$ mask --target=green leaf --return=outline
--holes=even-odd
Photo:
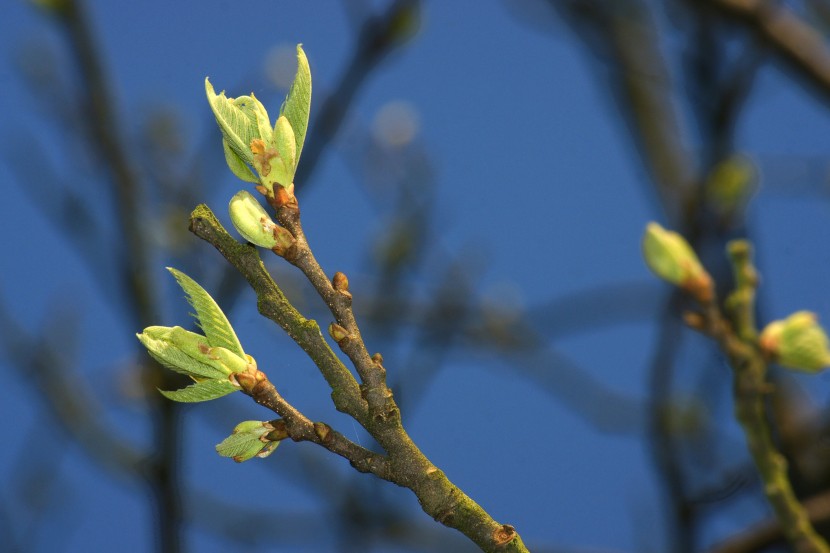
[[[256,100],[256,105],[254,111],[255,119],[257,123],[258,132],[261,139],[270,147],[273,143],[273,131],[268,114],[263,105],[258,100],[257,101],[252,92],[251,97]]]
[[[223,148],[227,165],[234,174],[236,176],[242,180],[247,182],[258,183],[259,179],[250,168],[229,146],[227,140],[223,137]]]
[[[250,148],[251,141],[260,136],[256,113],[265,108],[255,98],[244,96],[235,99],[227,98],[223,92],[217,95],[207,77],[205,83],[207,97],[217,122],[229,148],[245,163],[252,163],[253,155]]]
[[[270,430],[260,421],[244,421],[235,427],[231,435],[226,438],[216,446],[216,450],[220,455],[233,458],[237,462],[243,462],[255,456],[266,457],[277,447],[279,441],[262,441],[261,437]]]
[[[280,115],[285,115],[294,133],[296,148],[293,171],[297,167],[303,147],[308,125],[310,109],[312,86],[311,75],[308,61],[301,44],[297,46],[298,67],[294,80],[280,111]]]
[[[197,378],[214,379],[225,379],[229,373],[216,363],[209,364],[187,353],[193,349],[184,347],[180,342],[183,336],[195,342],[200,342],[207,345],[208,341],[206,337],[187,331],[178,327],[176,329],[164,327],[149,327],[140,334],[136,335],[152,357],[165,367],[176,372]],[[179,340],[172,339],[175,335]]]
[[[273,180],[286,188],[292,184],[296,166],[295,162],[297,153],[296,148],[295,137],[290,124],[286,117],[281,115],[276,122],[274,130],[274,138],[279,156],[271,159],[272,174]]]
[[[221,456],[234,458],[238,463],[249,459],[260,453],[267,444],[248,434],[235,434],[228,437],[215,447],[217,452]]]
[[[159,390],[159,392],[167,398],[174,401],[191,403],[209,401],[229,394],[241,389],[234,385],[227,379],[221,380],[207,380],[201,381],[182,389],[171,391]]]
[[[240,357],[245,358],[245,354],[239,341],[233,329],[225,315],[210,295],[198,284],[192,279],[178,270],[168,267],[168,269],[174,276],[188,297],[188,301],[196,311],[197,320],[207,339],[210,346],[219,347],[224,347]]]

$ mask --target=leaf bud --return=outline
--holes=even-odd
[[[701,264],[696,254],[686,240],[678,233],[665,229],[656,223],[652,222],[647,225],[642,244],[643,253],[646,263],[651,271],[660,278],[685,290],[701,301],[710,301],[714,295],[712,280]]]
[[[220,455],[231,458],[238,463],[248,460],[256,456],[262,458],[266,457],[274,451],[280,442],[267,439],[267,435],[273,428],[269,423],[258,421],[244,421],[236,426],[230,435],[216,446],[216,450]]]
[[[288,232],[280,227],[273,221],[265,210],[252,194],[243,190],[235,194],[229,202],[229,212],[232,223],[242,237],[248,241],[258,246],[271,249],[281,243],[276,234],[281,230]]]
[[[177,372],[190,376],[196,380],[214,379],[225,380],[229,374],[245,370],[250,360],[240,357],[224,347],[211,347],[206,337],[186,330],[178,326],[174,327],[150,326],[137,336],[153,358],[166,367]]]
[[[752,160],[743,154],[733,154],[720,162],[713,167],[704,184],[704,194],[709,205],[721,216],[731,216],[742,211],[758,187],[758,172]]]
[[[759,339],[760,346],[764,354],[782,366],[793,369],[809,372],[817,372],[830,364],[830,342],[823,328],[819,325],[817,317],[814,313],[807,311],[799,311],[782,320],[775,321],[767,325],[762,332]]]
[[[349,334],[347,330],[343,327],[335,323],[331,323],[328,329],[330,336],[339,344],[345,340],[349,338]]]

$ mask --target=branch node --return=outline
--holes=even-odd
[[[330,427],[326,424],[321,422],[314,422],[314,430],[316,435],[320,439],[323,444],[327,444],[331,442],[333,438]]]
[[[515,529],[510,525],[506,524],[495,530],[493,534],[493,538],[497,547],[504,547],[512,541],[517,535]]]

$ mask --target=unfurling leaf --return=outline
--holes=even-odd
[[[271,160],[272,177],[273,181],[287,188],[293,183],[293,179],[296,167],[295,163],[296,159],[296,145],[294,133],[288,119],[284,116],[280,116],[277,121],[274,128],[274,138],[276,149],[279,155]]]
[[[257,121],[257,116],[266,110],[254,96],[244,96],[234,99],[226,97],[224,91],[217,95],[207,77],[205,81],[206,94],[218,125],[228,146],[243,162],[251,164],[253,159],[250,147],[251,141],[257,138],[261,138]]]
[[[236,176],[243,181],[255,183],[260,181],[250,168],[229,146],[227,140],[223,138],[223,149],[227,165]]]
[[[296,147],[296,153],[292,168],[295,172],[303,148],[309,120],[312,85],[309,64],[301,45],[297,45],[298,68],[294,80],[280,111],[280,115],[285,117],[293,131]]]
[[[172,268],[168,268],[186,293],[189,301],[196,311],[196,318],[205,335],[188,331],[180,327],[150,326],[137,336],[153,358],[169,369],[191,377],[197,383],[181,390],[161,392],[168,398],[177,401],[190,402],[207,401],[241,389],[236,381],[231,382],[232,375],[257,369],[253,357],[245,354],[229,322],[216,303],[204,289],[186,275]]]
[[[236,426],[231,434],[216,446],[216,450],[220,455],[232,458],[237,462],[242,462],[250,459],[255,456],[260,457],[266,457],[274,451],[280,442],[263,438],[272,428],[266,423],[258,421],[244,421]]]
[[[183,389],[171,391],[159,390],[159,392],[167,398],[174,401],[191,403],[209,401],[232,393],[241,389],[225,379],[223,380],[206,380],[197,382]]]
[[[210,354],[211,350],[206,337],[186,330],[180,327],[151,326],[136,336],[146,348],[152,357],[165,367],[176,372],[190,376],[196,380],[209,379],[226,379],[233,371],[219,360]]]
[[[174,276],[188,297],[188,301],[196,311],[196,318],[211,347],[222,347],[244,359],[246,356],[238,339],[233,329],[225,315],[210,295],[195,281],[183,273],[175,269],[168,267],[168,269]]]

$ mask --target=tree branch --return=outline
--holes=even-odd
[[[206,205],[201,204],[192,212],[190,222],[190,229],[195,235],[213,245],[246,279],[257,295],[257,304],[260,313],[280,326],[309,356],[321,372],[332,390],[332,398],[337,409],[350,415],[360,422],[366,419],[367,409],[356,381],[351,373],[335,354],[323,337],[316,321],[305,319],[290,303],[265,268],[255,247],[239,243],[229,235]]]
[[[789,9],[779,3],[766,0],[707,0],[722,11],[740,20],[753,29],[785,62],[810,83],[816,86],[825,99],[830,98],[830,52],[821,35],[808,23],[801,19]]]
[[[191,215],[191,231],[212,245],[243,274],[257,294],[260,312],[280,325],[312,358],[333,386],[332,398],[338,408],[352,415],[377,441],[386,452],[389,466],[388,481],[409,489],[417,496],[423,510],[437,521],[464,534],[486,552],[528,552],[519,535],[512,526],[500,524],[491,518],[486,511],[450,481],[444,473],[432,464],[414,443],[403,428],[399,411],[382,377],[384,370],[377,357],[370,359],[372,366],[361,366],[361,373],[366,372],[367,382],[379,383],[376,391],[383,393],[381,412],[373,410],[374,401],[367,401],[370,410],[367,417],[365,404],[355,397],[356,383],[351,374],[333,353],[323,338],[316,323],[305,319],[286,299],[265,269],[254,247],[237,243],[221,225],[207,206],[199,205]],[[289,413],[267,386],[260,391],[256,387],[267,380],[263,375],[254,385],[241,381],[253,397],[276,412]],[[350,301],[338,300],[328,304],[338,320],[348,321],[348,315],[343,310],[351,311]],[[319,281],[323,270],[315,262],[306,267],[316,284],[325,290],[326,286]],[[356,347],[366,350],[361,340],[355,340]],[[282,221],[287,221],[289,215],[282,213],[277,216]],[[297,427],[297,433],[307,432],[308,427]],[[299,213],[297,209],[295,222],[299,226]],[[357,416],[349,412],[350,408],[356,410]],[[324,297],[332,298],[329,291]],[[316,437],[322,439],[315,428]],[[319,429],[322,435],[326,429]]]
[[[758,278],[751,259],[751,247],[745,240],[735,240],[728,245],[737,287],[726,301],[732,313],[732,321],[726,320],[713,293],[708,300],[700,302],[704,313],[687,315],[687,320],[692,326],[714,338],[728,359],[733,371],[735,414],[743,429],[749,449],[762,482],[764,491],[787,538],[798,553],[830,553],[827,543],[814,529],[806,510],[796,496],[789,479],[786,460],[774,443],[767,418],[765,398],[772,388],[767,379],[767,364],[757,344],[754,318],[755,294]]]

